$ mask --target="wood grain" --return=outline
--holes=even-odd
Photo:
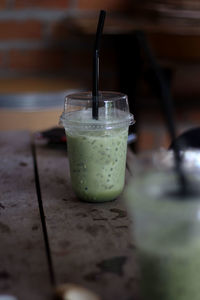
[[[79,284],[90,289],[98,294],[105,300],[115,299],[116,300],[125,300],[136,299],[137,291],[137,268],[135,258],[135,250],[130,233],[130,222],[124,202],[123,195],[113,202],[96,204],[80,202],[73,193],[71,186],[69,175],[69,167],[66,149],[51,148],[44,145],[37,145],[37,155],[42,195],[54,266],[58,284],[69,282]]]
[[[42,300],[49,299],[50,293],[50,284],[46,256],[44,248],[44,244],[35,189],[33,166],[30,144],[30,135],[26,132],[0,132],[0,150],[1,166],[0,171],[1,175],[0,188],[1,192],[0,201],[0,255],[1,259],[0,268],[0,294],[8,293],[14,295],[20,300]]]

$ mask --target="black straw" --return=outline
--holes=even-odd
[[[163,109],[169,134],[171,138],[174,143],[174,149],[175,169],[177,173],[178,177],[179,187],[181,196],[186,196],[189,190],[189,188],[188,190],[189,185],[182,167],[182,158],[180,152],[180,144],[176,142],[176,131],[174,119],[174,115],[173,111],[171,93],[170,95],[169,87],[157,62],[152,53],[147,43],[145,36],[143,32],[136,32],[136,35],[139,43],[146,55],[150,62],[151,66],[153,70],[159,86],[161,95],[160,95],[162,102]]]
[[[93,81],[92,94],[93,102],[92,111],[92,115],[93,119],[98,119],[98,115],[99,99],[99,55],[100,41],[103,30],[106,13],[104,10],[101,10],[99,15],[99,19],[97,27],[95,42],[94,46],[93,61]]]

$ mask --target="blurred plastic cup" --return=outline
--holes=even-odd
[[[73,94],[66,97],[63,114],[61,116],[60,121],[65,129],[67,137],[68,152],[70,165],[70,171],[72,186],[78,198],[84,201],[93,202],[103,202],[113,200],[122,192],[124,186],[128,129],[130,125],[134,123],[133,116],[129,113],[128,97],[124,94],[113,92],[101,92],[99,96],[99,116],[98,120],[92,118],[92,95],[89,91],[77,94]]]
[[[172,152],[163,152],[158,155],[146,155],[142,160],[137,163],[144,167],[138,168],[139,172],[130,181],[124,193],[130,215],[133,220],[133,226],[132,230],[138,256],[141,275],[140,288],[143,300],[151,299],[154,300],[189,300],[187,299],[199,300],[200,263],[200,171],[198,161],[193,159],[191,164],[191,157],[195,158],[191,150],[189,156],[184,153],[185,158],[184,167],[189,181],[191,185],[191,193],[183,198],[180,197],[177,176],[172,167]]]

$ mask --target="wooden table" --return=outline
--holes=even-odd
[[[16,132],[0,132],[1,177],[0,218],[0,255],[1,259],[0,268],[0,294],[12,294],[19,300],[40,300],[51,299],[55,286],[64,283],[74,283],[90,289],[99,295],[102,300],[127,300],[136,299],[138,275],[135,254],[135,248],[130,235],[130,223],[122,195],[114,202],[96,204],[80,202],[73,193],[69,177],[69,167],[66,149],[52,148],[45,144],[38,143],[33,145],[29,132]],[[47,235],[49,243],[49,252],[44,240],[45,228],[47,229]],[[41,216],[42,203],[45,217],[42,227]],[[127,180],[130,175],[127,169]],[[34,158],[36,163],[34,170]],[[52,258],[52,269],[50,263]]]

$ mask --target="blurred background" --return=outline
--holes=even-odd
[[[91,90],[92,58],[94,36],[100,9],[105,9],[107,13],[101,46],[100,59],[100,89],[120,91],[128,94],[131,110],[137,121],[135,128],[138,135],[137,150],[157,149],[159,147],[168,147],[170,142],[166,130],[159,103],[159,89],[154,81],[154,73],[143,48],[137,43],[137,30],[145,32],[148,44],[157,61],[161,67],[172,95],[175,112],[175,116],[179,133],[199,125],[200,119],[200,0],[192,0],[97,0],[0,0],[0,130],[10,130],[27,129],[32,131],[48,129],[58,125],[58,119],[63,107],[64,97],[67,93],[82,90]]]

